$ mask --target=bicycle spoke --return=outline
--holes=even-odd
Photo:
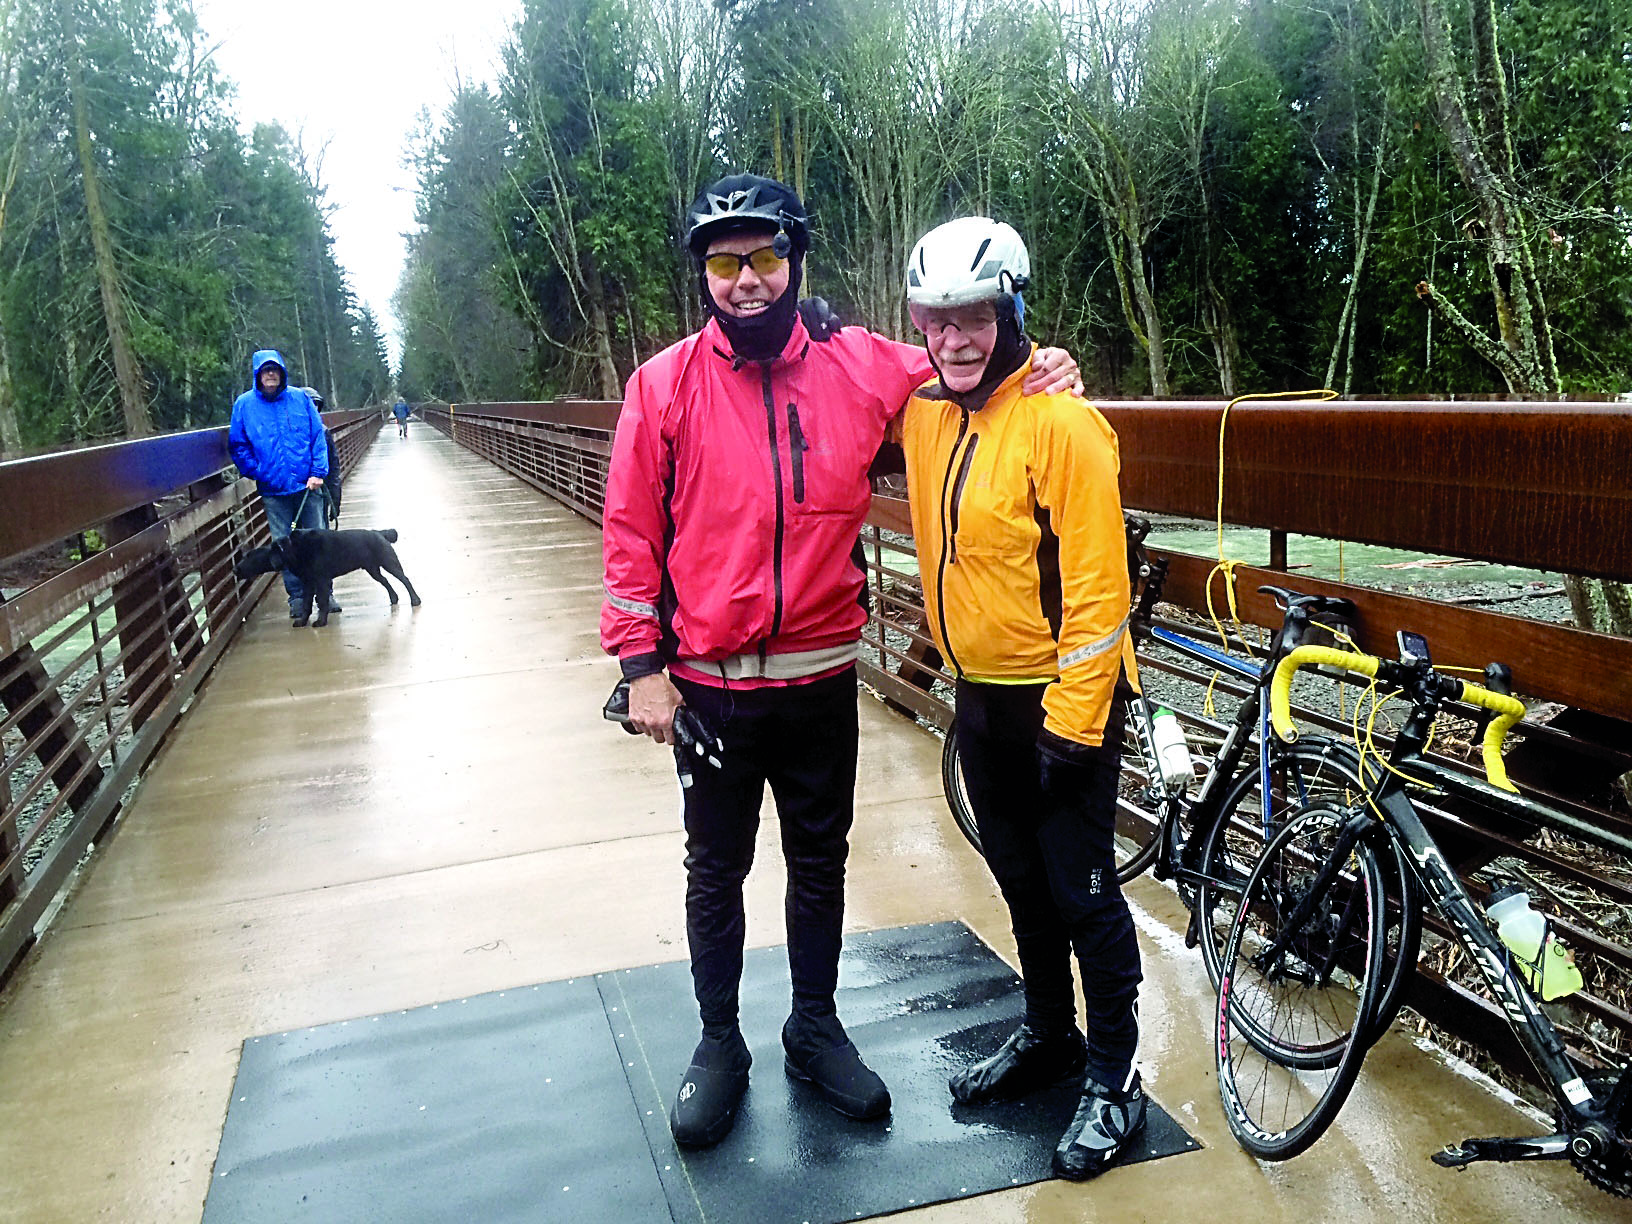
[[[1372,848],[1359,841],[1334,866],[1330,857],[1350,818],[1341,808],[1319,807],[1297,812],[1271,843],[1237,906],[1238,915],[1228,941],[1220,988],[1217,1059],[1220,1089],[1231,1128],[1248,1149],[1268,1159],[1284,1159],[1308,1147],[1329,1125],[1347,1094],[1369,1041],[1363,1028],[1382,963],[1382,874]]]

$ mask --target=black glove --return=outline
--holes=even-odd
[[[799,301],[796,308],[812,340],[819,342],[825,342],[843,326],[842,321],[822,297],[809,297]]]
[[[1044,793],[1055,792],[1064,794],[1085,793],[1093,786],[1095,779],[1107,771],[1117,769],[1118,759],[1104,745],[1092,746],[1072,741],[1045,729],[1038,735],[1037,747],[1040,781]]]

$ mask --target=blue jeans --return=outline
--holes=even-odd
[[[290,494],[261,494],[272,540],[287,539],[293,526],[316,530],[325,529],[325,497],[321,490],[302,491]],[[299,578],[292,571],[284,570],[283,578],[291,612],[295,613],[305,606],[308,596]],[[298,509],[300,517],[298,524],[294,520]]]

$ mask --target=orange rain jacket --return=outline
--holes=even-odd
[[[909,500],[929,628],[948,665],[963,679],[1000,683],[1055,681],[1044,694],[1045,728],[1071,742],[1100,745],[1116,681],[1125,662],[1135,676],[1128,626],[1130,596],[1125,534],[1118,488],[1119,460],[1116,434],[1098,410],[1069,394],[1021,395],[1027,361],[973,413],[948,400],[939,382],[926,385],[909,399],[900,430],[908,471]]]

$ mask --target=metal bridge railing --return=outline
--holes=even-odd
[[[231,468],[225,427],[35,457],[0,464],[0,562],[40,552],[34,581],[0,601],[0,978],[33,941],[35,925],[88,847],[117,813],[123,798],[273,577],[242,583],[231,570],[239,555],[267,539],[265,516],[251,481],[224,481]],[[343,471],[350,471],[382,425],[380,412],[327,413]]]
[[[1632,407],[1563,403],[1303,403],[1237,404],[1224,430],[1224,521],[1269,529],[1272,556],[1284,559],[1286,534],[1294,532],[1632,581]],[[1508,662],[1523,695],[1568,707],[1578,718],[1530,725],[1509,769],[1525,789],[1604,827],[1632,836],[1632,820],[1623,809],[1575,794],[1568,775],[1614,776],[1632,767],[1632,640],[1267,568],[1239,566],[1235,574],[1240,617],[1246,625],[1276,626],[1280,613],[1256,587],[1271,582],[1351,598],[1360,609],[1353,635],[1361,648],[1391,656],[1397,628],[1423,632],[1446,662]],[[1632,1045],[1626,983],[1632,980],[1632,948],[1618,920],[1632,905],[1632,877],[1535,831],[1494,826],[1476,811],[1447,810],[1438,820],[1465,876],[1501,857],[1506,868],[1582,892],[1555,904],[1563,931],[1585,969],[1590,988],[1571,1001],[1578,1053],[1591,1063],[1596,1048]],[[598,523],[619,404],[593,401],[422,407],[430,425]],[[899,711],[943,729],[952,721],[951,680],[926,633],[909,514],[900,498],[877,495],[862,535],[872,611],[864,636],[860,675]],[[1217,509],[1222,401],[1100,403],[1121,440],[1123,501],[1131,509],[1211,520]],[[1529,1065],[1493,1006],[1425,956],[1409,1000],[1428,1019],[1478,1045],[1521,1076]],[[1227,704],[1231,687],[1174,658],[1150,654],[1141,663],[1177,691],[1173,703],[1194,729],[1219,725],[1201,712],[1208,688]],[[1192,613],[1204,609],[1213,560],[1154,549],[1171,560],[1168,600]],[[1300,717],[1320,723],[1325,715],[1305,708]]]

